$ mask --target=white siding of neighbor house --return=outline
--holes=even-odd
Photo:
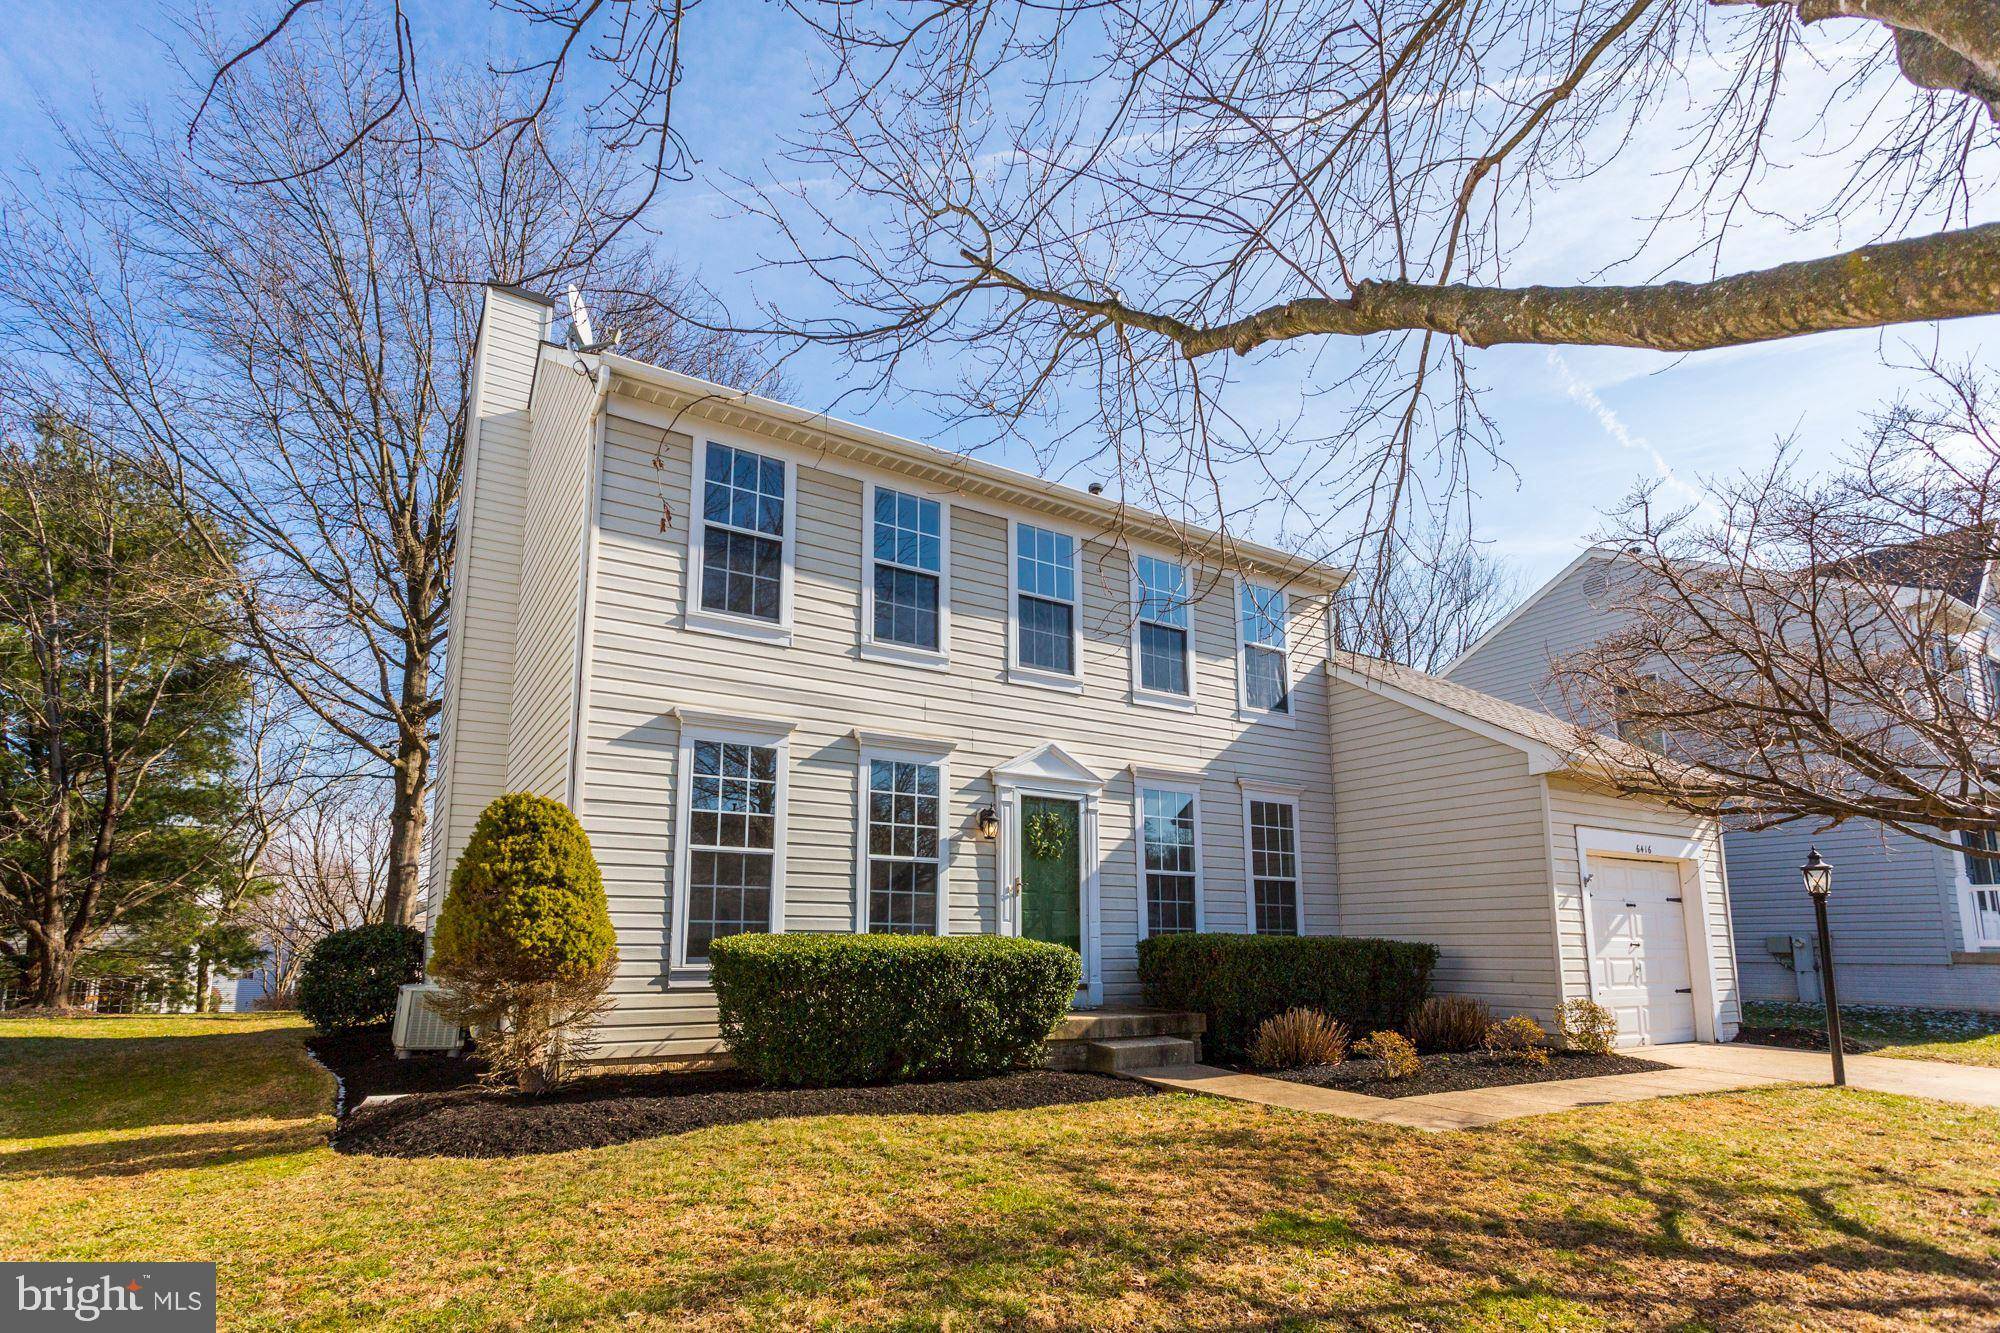
[[[1104,778],[1099,846],[1101,935],[1107,1004],[1136,1001],[1137,874],[1130,764],[1201,771],[1204,894],[1209,929],[1243,930],[1246,898],[1240,778],[1298,788],[1306,932],[1337,930],[1321,599],[1293,599],[1294,728],[1238,720],[1234,590],[1223,578],[1194,609],[1198,712],[1145,709],[1130,704],[1129,556],[1112,542],[1085,542],[1081,558],[1082,695],[1007,682],[1008,522],[988,505],[952,504],[949,670],[874,662],[860,656],[862,478],[774,444],[770,451],[796,458],[795,641],[788,647],[687,631],[682,624],[691,459],[691,437],[652,424],[614,393],[606,433],[591,649],[586,669],[584,777],[579,811],[604,871],[620,948],[616,1008],[603,1019],[601,1058],[691,1055],[717,1050],[712,994],[696,976],[669,975],[672,846],[679,708],[792,720],[784,927],[796,931],[848,931],[854,923],[857,748],[852,729],[950,739],[948,914],[955,934],[995,930],[994,846],[972,835],[976,810],[994,802],[991,768],[1053,740]],[[933,495],[925,486],[883,474],[882,482]],[[691,416],[679,431],[702,430]]]
[[[1617,591],[1612,583],[1617,567],[1612,559],[1593,556],[1573,565],[1536,602],[1441,673],[1445,679],[1523,706],[1562,716],[1567,711],[1549,679],[1551,663],[1616,631],[1623,619],[1610,608]]]
[[[550,347],[541,358],[534,394],[532,442],[527,475],[521,543],[520,600],[513,715],[509,746],[507,788],[566,800],[578,668],[580,572],[592,493],[595,382],[567,351]]]
[[[1564,999],[1590,996],[1590,948],[1584,921],[1577,833],[1579,827],[1657,836],[1663,849],[1693,841],[1700,847],[1700,875],[1708,912],[1706,925],[1712,962],[1710,980],[1723,1041],[1730,1038],[1741,1018],[1739,992],[1732,946],[1730,896],[1735,890],[1733,874],[1725,887],[1721,838],[1714,822],[1639,801],[1623,799],[1561,776],[1548,778],[1551,843],[1555,866],[1556,913],[1562,944]],[[1698,965],[1700,943],[1691,935],[1688,941],[1690,965]]]
[[[490,287],[486,294],[468,418],[468,434],[438,750],[433,764],[438,780],[429,829],[431,921],[435,919],[450,872],[482,807],[506,789],[509,733],[514,713],[515,649],[523,510],[530,444],[529,405],[540,345],[549,327],[547,305]]]
[[[1796,975],[1766,948],[1767,935],[1814,937],[1815,923],[1798,868],[1814,845],[1836,869],[1828,913],[1842,1003],[1942,1006],[2000,1010],[2000,966],[1955,964],[1952,956],[1964,948],[1959,901],[1960,855],[1871,822],[1815,833],[1806,825],[1726,835],[1745,992],[1750,998],[1792,1000],[1799,995]]]
[[[1431,941],[1440,947],[1434,990],[1477,997],[1503,1013],[1526,1012],[1548,1022],[1559,999],[1548,845],[1540,785],[1522,751],[1357,686],[1335,681],[1332,688],[1331,734],[1335,763],[1335,838],[1342,855],[1341,923],[1345,934]]]

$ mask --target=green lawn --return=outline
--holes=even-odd
[[[303,1058],[298,1027],[283,1018],[0,1021],[0,1258],[217,1259],[225,1326],[263,1328],[978,1326],[1763,1327],[1994,1323],[2000,1308],[2000,1114],[1851,1091],[1797,1088],[1583,1110],[1470,1133],[1435,1136],[1180,1096],[960,1117],[826,1118],[733,1126],[588,1152],[506,1162],[420,1162],[341,1157],[324,1146],[331,1081]]]
[[[1840,1005],[1840,1009],[1843,1036],[1881,1045],[1878,1055],[1902,1058],[1927,1059],[2000,1068],[2000,1016],[1959,1011]],[[1746,1024],[1824,1029],[1825,1011],[1823,1005],[1750,1001],[1743,1005]]]

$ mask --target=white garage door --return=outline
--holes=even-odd
[[[1691,972],[1679,869],[1676,864],[1591,855],[1592,878],[1588,887],[1592,941],[1592,965],[1598,1000],[1617,1015],[1620,1045],[1692,1041],[1695,1033]]]

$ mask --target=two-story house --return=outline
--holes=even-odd
[[[1616,800],[1564,758],[1562,729],[1546,717],[1419,674],[1330,652],[1326,608],[1341,576],[1293,554],[1183,526],[1096,495],[618,356],[550,341],[552,310],[540,296],[496,286],[487,292],[475,364],[430,857],[433,908],[482,807],[501,792],[527,789],[566,801],[582,819],[604,873],[621,958],[596,1055],[637,1060],[710,1055],[719,1049],[705,955],[712,939],[740,931],[1008,933],[1067,943],[1085,960],[1079,1007],[1136,1002],[1136,943],[1149,932],[1190,930],[1385,935],[1439,943],[1438,987],[1544,1017],[1601,972],[1634,1040],[1729,1036],[1736,1022],[1734,969],[1715,827],[1640,802]]]
[[[2000,1011],[2000,859],[1947,849],[1865,820],[1822,831],[1806,820],[1762,831],[1728,830],[1724,839],[1743,993],[1751,999],[1819,999],[1812,907],[1801,887],[1799,867],[1814,844],[1836,868],[1831,924],[1842,1002]],[[1452,682],[1559,715],[1566,707],[1551,684],[1552,664],[1619,630],[1621,555],[1616,549],[1593,547],[1535,592],[1441,673]],[[2000,702],[2000,646],[1991,576],[1973,572],[1953,579],[1954,586],[1911,590],[1961,603],[1965,632],[1952,650],[1963,655],[1971,697]],[[1937,578],[1938,561],[1897,561],[1898,548],[1886,548],[1868,561],[1872,578],[1921,568],[1925,579]]]

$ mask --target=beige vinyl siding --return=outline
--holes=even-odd
[[[592,497],[594,381],[568,352],[552,348],[541,360],[533,401],[533,430],[525,494],[513,716],[509,748],[507,788],[566,800],[578,663],[581,560]]]
[[[486,295],[469,417],[465,486],[462,495],[439,747],[434,766],[440,778],[429,830],[431,858],[430,896],[433,908],[441,900],[449,874],[481,808],[506,789],[509,733],[512,725],[523,513],[530,440],[529,405],[539,350],[547,329],[549,309],[537,302],[490,288]]]
[[[603,866],[621,951],[616,1007],[603,1021],[602,1057],[690,1055],[715,1050],[712,997],[696,975],[669,977],[671,839],[678,733],[673,707],[792,720],[785,925],[788,930],[847,931],[855,918],[856,729],[949,739],[951,857],[945,875],[952,932],[995,930],[994,847],[973,836],[976,811],[994,800],[990,769],[1052,740],[1106,779],[1100,814],[1100,923],[1107,1003],[1136,1000],[1133,953],[1139,918],[1130,764],[1203,771],[1203,868],[1209,928],[1242,930],[1246,898],[1239,777],[1299,789],[1306,931],[1325,934],[1337,928],[1321,606],[1300,597],[1293,607],[1296,728],[1237,721],[1233,586],[1223,578],[1194,610],[1199,712],[1147,710],[1130,705],[1128,554],[1111,542],[1086,542],[1081,557],[1083,695],[1006,682],[1008,526],[1001,513],[952,506],[950,669],[934,670],[870,661],[859,654],[862,476],[808,464],[796,470],[794,640],[790,647],[685,631],[681,626],[690,498],[691,439],[624,414],[614,396],[606,434],[581,812]],[[921,484],[903,487],[951,501]]]
[[[1567,715],[1563,699],[1549,681],[1551,663],[1617,631],[1623,618],[1611,608],[1616,596],[1616,563],[1611,559],[1593,556],[1575,564],[1518,616],[1441,673],[1447,680],[1523,706],[1559,716]]]
[[[1700,848],[1700,877],[1708,911],[1706,925],[1712,966],[1710,979],[1723,1039],[1728,1039],[1741,1017],[1731,934],[1730,907],[1724,882],[1721,838],[1716,823],[1640,801],[1622,799],[1563,777],[1548,778],[1557,921],[1562,945],[1564,998],[1590,996],[1590,947],[1584,923],[1577,829],[1583,827],[1659,837],[1662,849],[1694,841]],[[1699,940],[1688,939],[1690,966],[1699,968]]]
[[[1433,987],[1440,992],[1476,996],[1502,1012],[1528,1012],[1546,1020],[1558,1000],[1554,933],[1541,785],[1521,751],[1364,689],[1335,681],[1330,732],[1335,760],[1336,840],[1341,850],[1341,925],[1344,934],[1429,941],[1441,949]]]

